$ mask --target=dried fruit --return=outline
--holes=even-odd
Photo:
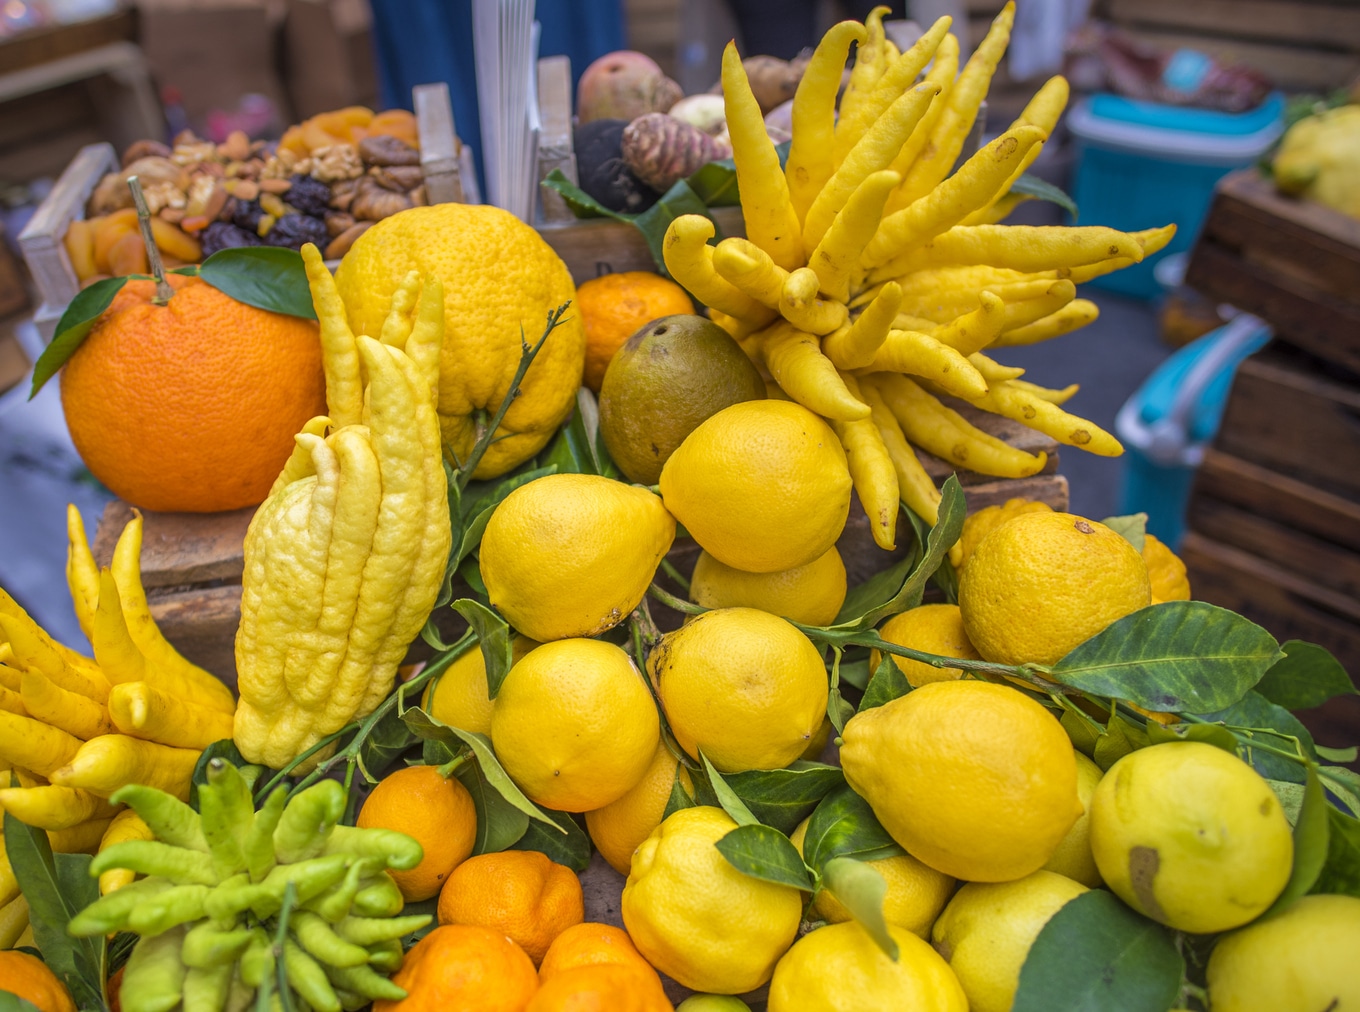
[[[413,206],[413,202],[407,194],[391,191],[382,186],[372,177],[365,177],[360,180],[354,197],[349,209],[356,219],[374,221],[382,219]]]
[[[328,207],[331,195],[330,186],[311,176],[295,175],[292,177],[292,186],[288,193],[288,203],[299,212],[319,218],[324,217]]]
[[[229,248],[261,245],[261,241],[256,233],[226,222],[212,222],[198,236],[202,249],[202,253],[205,258],[222,249]]]
[[[418,150],[397,137],[386,135],[375,135],[363,138],[358,147],[359,154],[365,164],[381,166],[419,166],[420,154]]]
[[[329,243],[329,237],[324,222],[317,218],[299,214],[287,214],[278,218],[273,227],[265,237],[265,245],[288,247],[300,250],[303,245],[308,242],[323,246]]]
[[[254,233],[264,212],[258,200],[238,200],[231,219],[232,224],[241,229]]]

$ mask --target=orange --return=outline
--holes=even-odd
[[[586,922],[567,928],[553,941],[539,967],[539,983],[545,983],[556,974],[584,966],[611,964],[632,966],[656,976],[655,971],[637,950],[627,932],[621,928],[604,923]]]
[[[134,505],[157,511],[218,512],[256,505],[263,501],[294,447],[293,437],[308,419],[327,412],[317,323],[245,306],[197,278],[169,275],[175,294],[164,307],[152,303],[156,284],[149,280],[129,280],[62,370],[61,391],[66,422],[78,452],[92,473],[115,494]]]
[[[583,383],[598,395],[605,372],[615,352],[640,328],[659,317],[675,314],[692,314],[695,308],[689,296],[681,286],[653,272],[634,271],[606,274],[578,286],[576,308],[580,313],[588,340]]]
[[[0,991],[8,992],[28,1001],[42,1012],[75,1012],[75,1005],[67,989],[42,960],[21,951],[0,951]]]
[[[584,920],[584,903],[580,881],[571,869],[555,863],[538,851],[506,851],[472,857],[455,868],[440,892],[437,910],[439,923],[481,925],[502,932],[523,948],[536,965],[541,962],[554,939],[569,927]]]
[[[415,869],[389,872],[408,902],[417,902],[435,897],[450,873],[473,852],[477,826],[474,802],[466,788],[455,778],[441,776],[436,767],[422,765],[400,769],[383,779],[368,796],[358,816],[357,825],[362,828],[383,828],[403,832],[415,838],[425,851],[423,859]]]
[[[399,1002],[380,1000],[373,1003],[373,1012],[442,1012],[455,1009],[459,1012],[524,1012],[539,984],[532,963],[522,949],[500,932],[479,926],[458,925],[438,927],[423,938],[407,953],[400,969],[392,978],[393,982],[407,991],[407,998]]]
[[[526,1008],[526,1012],[673,1012],[673,1007],[667,998],[654,971],[646,973],[633,966],[614,964],[581,966],[559,973],[544,984]]]

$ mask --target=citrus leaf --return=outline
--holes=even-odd
[[[1125,539],[1141,554],[1145,544],[1148,515],[1142,511],[1134,514],[1108,517],[1100,522]]]
[[[15,994],[7,991],[0,991],[0,1012],[40,1012],[36,1006]]]
[[[744,874],[758,879],[807,891],[813,888],[812,878],[796,848],[784,834],[772,827],[757,824],[741,825],[728,833],[714,845],[728,862]]]
[[[548,821],[556,827],[557,831],[546,828],[542,822],[532,821],[528,823],[526,831],[509,849],[539,851],[555,862],[566,866],[579,873],[584,872],[591,860],[591,843],[589,837],[573,817],[566,812],[544,813]]]
[[[1327,859],[1329,830],[1328,807],[1325,792],[1314,768],[1309,765],[1302,801],[1293,829],[1294,852],[1291,875],[1284,889],[1262,917],[1268,917],[1283,910],[1297,899],[1307,894],[1319,878]]]
[[[862,861],[846,856],[829,859],[821,869],[823,888],[837,899],[890,959],[897,961],[899,954],[898,945],[889,932],[883,910],[883,902],[888,887],[881,873]]]
[[[34,366],[29,397],[30,401],[45,384],[71,357],[83,342],[103,312],[107,309],[129,278],[116,277],[102,280],[83,289],[72,299],[58,322],[53,339],[40,355]]]
[[[875,574],[848,592],[841,609],[832,627],[850,624],[873,608],[889,601],[903,585],[919,554],[914,546],[906,556],[891,566]]]
[[[1093,721],[1078,712],[1073,705],[1073,708],[1065,709],[1060,719],[1061,724],[1075,748],[1089,757],[1093,756],[1099,737],[1098,725],[1093,727]]]
[[[1162,1012],[1176,1005],[1185,964],[1166,928],[1133,912],[1107,891],[1090,890],[1067,902],[1042,928],[1023,963],[1012,1012]]]
[[[1336,696],[1356,694],[1357,690],[1343,666],[1329,651],[1318,645],[1298,640],[1290,640],[1281,645],[1284,655],[1262,676],[1255,689],[1269,701],[1290,710],[1307,709],[1319,706]]]
[[[654,205],[634,217],[631,222],[642,234],[657,266],[658,273],[670,277],[664,262],[663,244],[666,233],[672,221],[683,215],[696,214],[711,218],[706,204],[690,187],[685,180],[679,180],[662,195]],[[721,241],[723,237],[721,229],[714,221],[715,234],[714,241]]]
[[[662,818],[663,821],[677,811],[696,806],[696,801],[686,790],[680,776],[681,766],[677,764],[676,773]]]
[[[727,784],[761,822],[784,833],[791,832],[802,819],[809,815],[820,801],[831,791],[845,782],[840,767],[819,763],[799,760],[782,770],[753,770],[732,774],[725,778]]]
[[[1287,820],[1291,826],[1295,826],[1302,807],[1305,790],[1305,785],[1285,781],[1267,780],[1267,782],[1279,800]]]
[[[891,655],[884,654],[861,700],[858,712],[862,712],[882,705],[910,692],[912,687]]]
[[[315,321],[316,316],[301,254],[289,248],[264,246],[225,248],[209,256],[200,266],[199,275],[205,282],[240,302],[264,310]]]
[[[457,767],[454,774],[472,796],[476,813],[476,832],[472,854],[494,853],[507,849],[525,834],[530,823],[529,816],[506,800],[504,796],[490,784],[478,763],[472,760]]]
[[[1360,756],[1360,746],[1351,746],[1347,748],[1335,748],[1314,744],[1314,750],[1320,758],[1335,763],[1354,763]]]
[[[1356,816],[1360,816],[1360,774],[1347,768],[1338,766],[1324,765],[1319,767],[1319,776],[1324,782],[1324,786],[1334,795]]]
[[[1234,735],[1224,727],[1216,724],[1185,723],[1170,725],[1163,725],[1149,717],[1146,726],[1146,732],[1151,743],[1155,744],[1173,741],[1198,741],[1208,743],[1226,751],[1236,754],[1238,750],[1238,742]]]
[[[1252,690],[1231,706],[1216,713],[1204,714],[1205,718],[1234,728],[1267,730],[1261,736],[1264,741],[1275,747],[1291,747],[1290,743],[1267,732],[1272,731],[1297,740],[1302,751],[1298,762],[1238,743],[1238,754],[1265,778],[1301,783],[1305,782],[1304,759],[1317,759],[1310,732],[1293,714]]]
[[[700,749],[700,759],[709,784],[721,808],[739,825],[754,825],[760,823],[757,819],[720,775]]]
[[[839,665],[840,680],[862,691],[867,688],[871,674],[869,668],[868,657],[856,661],[844,662]]]
[[[1069,195],[1060,188],[1031,173],[1026,172],[1021,174],[1010,186],[1009,192],[1017,195],[1039,199],[1056,204],[1071,214],[1074,224],[1078,217],[1078,207]]]
[[[473,599],[463,598],[453,603],[452,608],[467,620],[474,631],[484,658],[489,698],[495,699],[513,663],[513,648],[510,628],[503,618],[493,610]]]
[[[1238,614],[1200,601],[1175,601],[1149,606],[1124,617],[1071,651],[1050,669],[1053,680],[1091,694],[1121,699],[1151,710],[1202,714],[1220,710],[1240,700],[1280,656],[1279,645],[1267,631]]]
[[[606,217],[626,222],[630,220],[631,216],[610,210],[602,205],[568,178],[560,169],[554,169],[541,181],[540,185],[555,191],[561,196],[576,217],[584,219]]]
[[[1327,810],[1329,825],[1327,857],[1321,873],[1313,886],[1312,893],[1332,893],[1360,897],[1360,821],[1329,806]]]
[[[810,818],[803,845],[805,863],[818,872],[830,860],[840,857],[853,857],[863,860],[873,860],[905,853],[881,825],[867,802],[847,785],[831,792],[817,807]]]
[[[686,179],[687,184],[708,207],[729,206],[739,206],[740,202],[737,177],[734,162],[731,158],[710,161]]]
[[[1092,759],[1104,771],[1108,771],[1113,764],[1123,757],[1140,748],[1146,747],[1151,743],[1148,734],[1142,729],[1115,715],[1108,723],[1104,733],[1097,738]]]

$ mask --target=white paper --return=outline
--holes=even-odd
[[[528,222],[533,211],[538,117],[535,74],[539,30],[534,18],[536,0],[473,0],[474,47],[487,201]]]

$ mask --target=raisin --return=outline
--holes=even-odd
[[[331,189],[329,185],[308,175],[295,174],[290,177],[292,185],[287,194],[287,202],[301,213],[315,217],[323,217],[329,206],[331,198]]]
[[[330,237],[323,220],[300,214],[288,214],[279,218],[264,240],[266,245],[286,247],[300,250],[304,244],[310,242],[323,249],[330,243]]]
[[[199,235],[204,260],[221,249],[248,246],[259,246],[262,240],[253,232],[231,223],[218,221],[209,224]]]

